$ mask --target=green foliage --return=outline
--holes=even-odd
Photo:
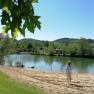
[[[66,43],[63,47],[63,53],[64,55],[75,56],[89,56],[91,53],[91,49],[90,44],[87,39],[83,38],[82,38],[78,40],[67,44],[66,46]]]
[[[9,30],[11,30],[11,35],[14,37],[16,37],[19,31],[23,36],[25,36],[25,32],[27,28],[30,32],[34,33],[35,29],[36,28],[41,29],[41,24],[39,20],[40,16],[35,15],[34,9],[33,7],[33,3],[37,3],[39,1],[37,0],[1,0],[0,3],[0,9],[2,10],[1,19],[1,23],[3,26],[3,32],[8,33]]]
[[[0,39],[0,58],[1,62],[0,63],[4,62],[3,59],[3,57],[11,53],[14,53],[16,48],[16,40],[12,38],[7,37],[9,36],[4,36],[4,38],[2,39]]]
[[[82,55],[89,55],[91,51],[90,43],[84,38],[81,38],[78,42],[79,48],[78,46],[79,50],[79,54]]]
[[[69,54],[72,55],[76,55],[78,52],[78,47],[79,49],[78,43],[74,42],[75,43],[70,43],[69,46]]]
[[[27,44],[27,48],[24,49],[28,49],[23,51],[30,52],[33,54],[37,54],[52,55],[57,55],[72,56],[86,56],[90,57],[94,56],[94,44],[93,44],[86,39],[84,38],[82,38],[78,40],[72,42],[72,40],[69,44],[68,42],[66,43],[51,42],[45,41],[36,40],[28,39],[21,40],[21,44],[19,41],[19,45],[23,44],[23,45]],[[26,46],[23,46],[19,48],[20,50],[24,48]],[[25,41],[26,43],[23,42]]]
[[[0,41],[0,45],[1,49],[0,50],[0,55],[1,53],[3,57],[4,55],[8,54],[15,53],[25,52],[33,54],[48,55],[57,55],[72,56],[77,56],[90,57],[94,57],[94,45],[93,41],[92,43],[87,40],[88,39],[82,38],[81,39],[65,44],[67,43],[63,43],[53,42],[43,41],[31,39],[24,39],[17,41],[16,39],[16,41],[13,39],[9,39],[11,38],[7,39],[2,41]]]

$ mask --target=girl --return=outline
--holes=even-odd
[[[71,65],[71,61],[69,61],[66,69],[67,78],[67,82],[70,86],[71,84],[71,72],[72,68]]]

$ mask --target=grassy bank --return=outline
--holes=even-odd
[[[20,83],[17,82],[8,78],[4,73],[0,72],[0,94],[43,94],[43,92],[39,89],[32,86],[28,86],[24,84]]]

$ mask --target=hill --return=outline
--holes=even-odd
[[[63,38],[55,40],[52,42],[64,43],[71,43],[79,40],[81,39],[71,38]],[[94,39],[88,39],[86,40],[90,43],[94,43]]]

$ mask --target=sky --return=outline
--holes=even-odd
[[[34,5],[36,15],[37,15],[41,16],[40,20],[41,24],[41,30],[36,29],[34,34],[30,33],[27,31],[25,38],[31,38],[41,40],[46,40],[51,41],[62,38],[81,38],[81,37],[94,39],[94,0],[37,0],[40,2]],[[19,39],[24,38],[19,34],[20,35],[16,38]]]

